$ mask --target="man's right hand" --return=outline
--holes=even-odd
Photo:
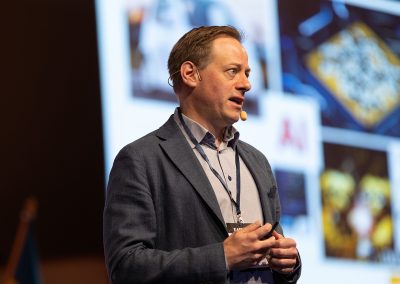
[[[274,236],[264,240],[263,237],[266,236],[272,227],[272,225],[268,223],[262,226],[257,222],[249,225],[240,230],[236,231],[229,236],[223,243],[225,256],[227,261],[228,267],[231,270],[235,269],[239,270],[246,269],[257,264],[268,255],[269,249],[273,248],[276,243],[276,240]]]

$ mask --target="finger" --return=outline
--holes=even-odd
[[[297,258],[288,258],[280,259],[282,258],[269,257],[268,260],[269,264],[272,269],[281,271],[284,270],[288,271],[289,270],[293,270],[296,264]]]
[[[296,248],[296,244],[297,245],[295,240],[290,238],[279,238],[281,239],[277,239],[275,248]]]
[[[248,233],[256,230],[260,228],[261,227],[261,223],[259,221],[255,221],[257,222],[248,225],[239,231],[243,232]]]
[[[283,239],[284,237],[284,236],[280,234],[276,231],[275,232],[274,230],[273,235],[275,238],[275,239],[279,240],[277,239]]]
[[[272,248],[269,252],[270,256],[274,258],[283,259],[296,259],[297,257],[298,252],[296,248],[290,247],[292,248],[283,248],[285,249],[279,248]]]
[[[257,235],[258,239],[260,239],[260,240],[264,238],[270,231],[272,227],[273,226],[269,223],[266,223],[266,224],[260,227],[255,231]]]

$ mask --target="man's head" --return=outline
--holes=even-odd
[[[241,38],[240,34],[235,28],[223,26],[225,27],[203,27],[194,29],[182,37],[172,50],[169,60],[170,73],[173,77],[174,89],[178,97],[181,109],[183,113],[203,126],[217,137],[221,137],[222,130],[237,121],[243,108],[245,94],[251,87],[249,80],[250,68],[248,64],[248,54],[240,42]]]
[[[204,26],[202,27],[195,28],[183,35],[180,39],[174,46],[170,54],[168,61],[168,68],[174,91],[176,91],[182,86],[182,79],[180,75],[180,69],[182,64],[186,61],[190,61],[200,69],[208,64],[210,59],[211,53],[212,42],[219,37],[230,37],[235,39],[241,43],[242,36],[238,30],[230,26]]]

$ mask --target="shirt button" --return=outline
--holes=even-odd
[[[228,176],[228,180],[231,181],[232,179],[232,178],[229,174]]]

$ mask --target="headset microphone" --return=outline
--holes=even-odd
[[[247,115],[246,111],[243,111],[243,109],[240,113],[240,118],[242,121],[246,121],[247,119]]]

